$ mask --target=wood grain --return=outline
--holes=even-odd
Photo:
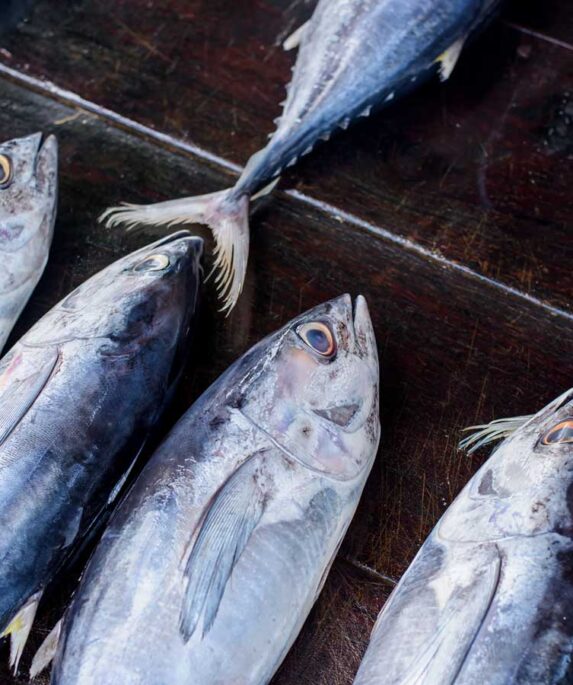
[[[305,309],[344,292],[364,294],[369,303],[381,354],[383,439],[380,452],[354,522],[317,605],[274,682],[283,685],[349,685],[380,607],[435,522],[486,455],[468,459],[455,449],[462,428],[473,422],[534,411],[571,385],[573,340],[570,175],[573,147],[570,115],[571,59],[562,43],[572,39],[571,13],[564,2],[553,0],[538,11],[509,4],[502,20],[472,46],[450,84],[432,85],[318,149],[284,180],[283,191],[258,203],[253,216],[253,245],[245,295],[229,319],[219,316],[212,284],[208,283],[188,368],[168,425],[231,363],[252,344]],[[235,177],[223,160],[240,163],[263,142],[289,73],[289,59],[275,44],[309,12],[311,4],[267,0],[146,2],[99,0],[36,0],[30,20],[0,41],[0,60],[21,73],[0,80],[0,140],[40,130],[57,134],[60,145],[61,193],[54,245],[46,273],[14,333],[14,340],[75,286],[113,260],[148,241],[150,236],[103,229],[94,219],[101,210],[120,199],[152,201],[177,194],[194,194],[229,185]],[[53,590],[42,609],[24,663],[63,609],[76,579],[73,575]],[[40,83],[25,83],[25,75],[42,76],[91,100],[82,108],[66,104],[66,96]],[[97,109],[102,105],[173,137],[173,141],[135,128]],[[12,679],[2,665],[1,683],[25,683],[26,678]],[[554,8],[560,21],[549,18],[547,8]]]

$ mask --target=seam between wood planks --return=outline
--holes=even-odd
[[[222,157],[193,144],[154,129],[86,99],[71,91],[64,89],[49,81],[35,77],[8,66],[0,61],[0,76],[19,85],[25,85],[30,89],[68,106],[86,111],[125,131],[172,150],[194,156],[237,176],[242,172],[242,167]],[[335,206],[305,194],[295,189],[277,191],[277,195],[283,194],[326,215],[331,219],[348,223],[396,245],[429,261],[462,274],[467,277],[497,289],[504,293],[541,308],[550,315],[562,317],[573,323],[573,313],[544,301],[519,289],[479,273],[471,268],[452,260],[413,241],[358,217]]]

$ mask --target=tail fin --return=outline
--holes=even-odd
[[[215,254],[215,268],[220,270],[215,282],[223,303],[222,310],[229,312],[233,309],[242,291],[247,266],[249,247],[249,234],[248,215],[249,197],[245,195],[237,195],[232,189],[216,193],[147,205],[138,205],[126,204],[108,209],[99,217],[109,228],[124,223],[130,230],[139,224],[172,226],[187,223],[199,223],[208,225],[212,231],[216,243]]]
[[[499,419],[492,421],[487,424],[472,426],[462,430],[472,433],[461,441],[458,446],[460,449],[472,454],[482,447],[510,436],[517,430],[531,419],[533,415],[522,416]]]

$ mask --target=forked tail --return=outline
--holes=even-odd
[[[129,230],[139,225],[160,225],[169,227],[189,223],[199,223],[208,225],[212,231],[215,241],[215,267],[219,272],[215,280],[219,294],[223,301],[222,311],[230,312],[237,302],[242,290],[246,272],[249,249],[249,228],[248,221],[249,199],[248,195],[237,195],[233,189],[205,195],[175,200],[149,205],[138,205],[126,204],[108,209],[99,217],[109,228],[124,223]]]

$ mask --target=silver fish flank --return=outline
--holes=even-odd
[[[484,444],[504,433],[511,433],[470,481],[442,517],[383,608],[372,633],[370,643],[354,685],[529,685],[565,685],[573,680],[573,390],[569,391],[532,417],[493,422],[490,427],[482,427],[478,439]]]
[[[57,197],[57,174],[58,160],[56,139],[51,135],[42,142],[42,134],[38,133],[25,138],[15,139],[0,145],[0,353],[14,325],[41,277],[48,259],[56,213]]]
[[[53,685],[156,685],[164,682],[173,685],[260,685],[269,681],[292,644],[317,597],[356,508],[379,444],[378,365],[374,336],[365,300],[343,296],[307,312],[251,349],[214,384],[184,416],[152,458],[114,516],[85,572],[80,588],[65,619],[52,678]]]

